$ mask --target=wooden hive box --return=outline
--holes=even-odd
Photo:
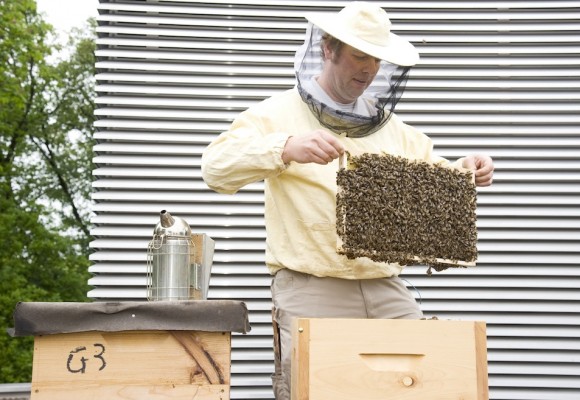
[[[347,400],[358,399],[371,400],[388,399],[411,400],[488,400],[487,357],[485,323],[465,321],[419,320],[337,319],[315,319],[297,318],[293,324],[292,375],[292,400]]]
[[[248,313],[244,303],[231,301],[176,301],[170,302],[72,303],[19,303],[15,312],[15,336],[35,335],[31,394],[31,399],[88,400],[166,399],[225,400],[230,398],[231,331],[249,332]]]

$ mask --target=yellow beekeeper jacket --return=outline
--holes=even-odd
[[[338,159],[326,165],[290,163],[286,166],[280,157],[288,137],[302,135],[317,129],[324,129],[302,100],[296,88],[269,98],[241,113],[232,124],[229,130],[219,135],[205,150],[202,157],[202,176],[208,186],[219,193],[232,194],[247,184],[265,180],[266,263],[272,275],[282,267],[318,276],[351,279],[362,279],[397,276],[403,267],[397,264],[375,262],[365,257],[352,260],[337,253],[336,202]],[[348,138],[345,134],[337,135],[346,150],[354,154],[383,152],[412,159],[419,159],[437,163],[449,163],[445,159],[435,156],[431,139],[411,126],[405,124],[393,114],[388,123],[375,133],[362,138]]]

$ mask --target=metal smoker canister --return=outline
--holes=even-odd
[[[200,298],[199,294],[200,286],[201,265],[195,265],[195,249],[190,228],[186,221],[181,218],[171,216],[169,212],[163,210],[160,214],[160,222],[155,226],[153,238],[148,245],[148,299],[152,301],[167,300],[186,300]]]

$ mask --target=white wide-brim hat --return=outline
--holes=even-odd
[[[419,53],[410,42],[391,32],[391,23],[385,11],[379,6],[365,2],[352,2],[337,13],[310,13],[305,16],[307,20],[335,38],[367,54],[400,66],[414,66],[419,60]]]

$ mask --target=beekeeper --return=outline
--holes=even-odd
[[[265,100],[243,112],[236,118],[229,129],[214,140],[202,154],[202,174],[207,185],[218,193],[233,194],[249,183],[265,180],[266,265],[273,276],[272,293],[274,310],[275,344],[276,366],[272,381],[276,400],[290,399],[291,320],[295,317],[367,318],[422,318],[422,313],[413,296],[399,277],[403,267],[397,264],[374,262],[367,258],[348,259],[336,252],[336,175],[339,157],[346,151],[390,154],[437,163],[449,163],[433,154],[433,144],[429,137],[401,121],[393,111],[403,92],[411,67],[419,61],[419,54],[412,44],[391,32],[391,23],[385,11],[376,4],[354,1],[337,13],[319,13],[307,15],[308,24],[305,41],[295,55],[296,87]],[[494,167],[490,156],[470,155],[459,160],[454,164],[473,170],[477,186],[491,185]]]

